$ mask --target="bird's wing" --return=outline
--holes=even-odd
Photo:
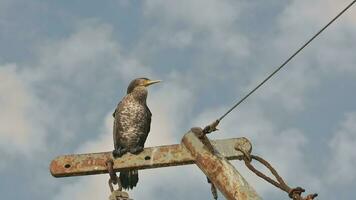
[[[139,145],[143,147],[144,147],[144,144],[147,138],[150,131],[151,125],[151,120],[152,114],[150,110],[147,105],[145,105],[148,115],[147,119],[147,123],[144,132],[145,133],[140,140]]]
[[[118,127],[119,129],[118,125],[118,121],[117,123],[118,117],[116,114],[118,109],[119,109],[121,102],[122,101],[120,101],[117,106],[115,110],[112,115],[113,115],[114,119],[113,128],[113,137],[115,150],[116,149],[120,148],[117,146],[119,145],[118,142],[119,132]]]
[[[115,109],[112,115],[115,119],[115,117],[117,109]]]
[[[148,112],[148,123],[147,121],[148,125],[148,128],[146,130],[147,136],[150,131],[151,120],[152,114],[150,110],[146,104],[145,106]]]

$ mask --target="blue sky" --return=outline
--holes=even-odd
[[[252,88],[349,3],[349,0],[277,0],[267,1],[225,0],[137,1],[133,0],[91,1],[51,1],[0,0],[0,191],[3,199],[51,199],[55,200],[76,199],[104,199],[108,197],[107,175],[56,179],[51,177],[48,168],[50,162],[56,155],[112,150],[112,113],[117,103],[124,96],[128,82],[134,78],[144,76],[164,81],[150,88],[148,102],[153,114],[152,127],[146,146],[179,143],[183,134],[192,126],[203,126],[215,119]],[[321,199],[355,199],[356,175],[354,168],[356,164],[356,93],[356,9],[352,8],[280,72],[220,124],[220,130],[211,138],[248,137],[253,144],[253,152],[271,161],[291,186],[302,186],[309,192],[319,193]],[[196,166],[180,167],[140,171],[140,184],[129,194],[135,199],[210,199],[210,186],[206,183],[206,179]],[[234,165],[264,199],[287,199],[287,195],[248,172],[241,162],[233,161]]]

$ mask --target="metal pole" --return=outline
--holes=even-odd
[[[194,128],[183,136],[182,143],[187,149],[195,159],[195,163],[204,173],[209,179],[220,191],[228,200],[259,200],[261,199],[256,192],[247,182],[227,159],[220,153],[217,150],[210,142],[208,138],[203,134],[201,128]],[[245,144],[238,144],[243,146]]]

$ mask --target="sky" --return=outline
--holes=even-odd
[[[147,77],[164,81],[149,88],[148,104],[153,114],[151,131],[145,146],[155,146],[180,143],[182,136],[192,127],[203,127],[217,118],[255,86],[348,4],[352,0],[274,0],[270,1],[224,0],[185,0],[175,1],[157,0],[145,1],[127,0],[89,1],[0,0],[0,192],[4,200],[26,199],[47,200],[92,200],[108,198],[110,192],[107,183],[108,175],[96,175],[83,177],[55,178],[50,175],[49,164],[58,155],[112,150],[112,112],[125,93],[129,82],[136,77]],[[246,137],[252,142],[254,154],[267,158],[291,187],[300,186],[306,189],[308,193],[318,193],[320,199],[355,199],[356,175],[354,168],[356,164],[356,58],[356,8],[352,8],[338,20],[282,70],[221,122],[218,131],[208,137],[215,139]],[[137,187],[128,193],[134,199],[211,199],[210,188],[203,174],[195,165],[139,171],[140,179]],[[263,181],[247,170],[239,160],[231,162],[264,199],[288,199],[287,194]]]

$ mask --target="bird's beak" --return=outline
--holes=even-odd
[[[144,85],[144,86],[148,87],[147,86],[157,83],[161,82],[161,80],[147,80]]]

